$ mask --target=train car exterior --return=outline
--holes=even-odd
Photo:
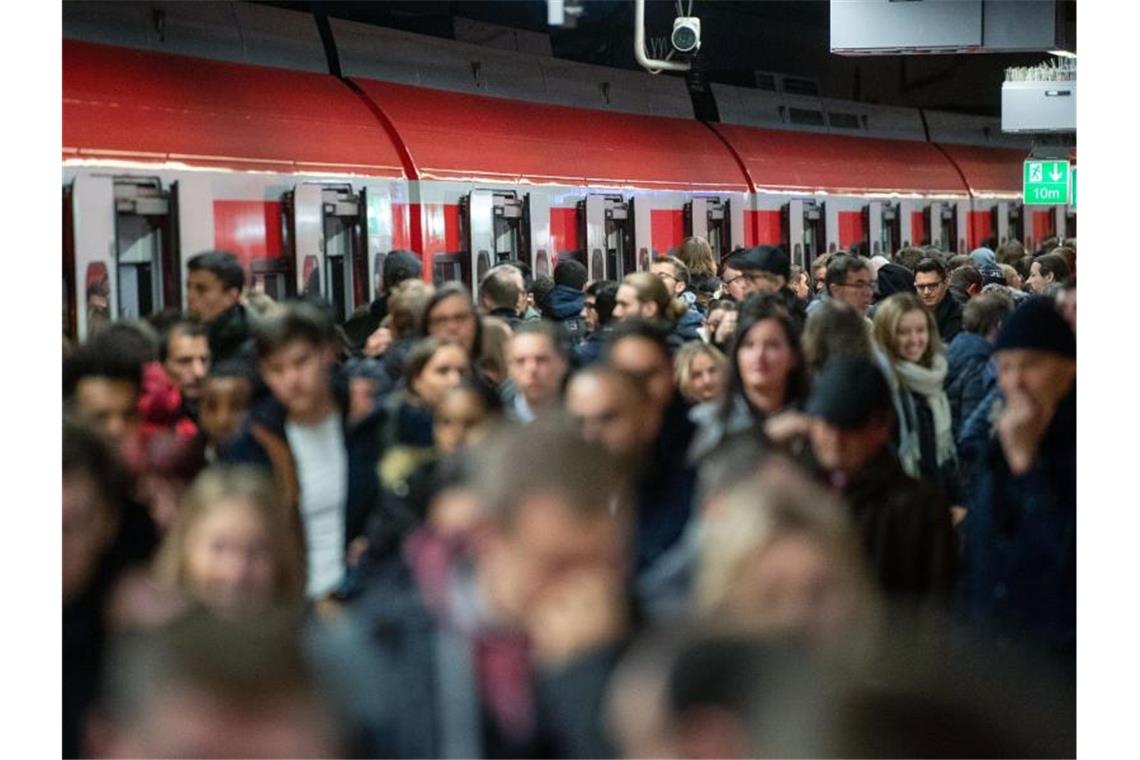
[[[1022,237],[1028,246],[1076,222],[1064,207],[1026,213],[1019,204],[1020,151],[906,140],[845,136],[592,109],[436,89],[360,76],[340,76],[68,39],[64,41],[64,277],[68,331],[81,339],[103,318],[144,316],[167,307],[184,307],[185,261],[194,253],[214,247],[234,251],[243,262],[254,287],[278,298],[309,292],[325,297],[343,319],[379,293],[383,257],[392,249],[412,249],[424,259],[426,279],[463,279],[475,288],[484,271],[503,261],[526,260],[536,275],[549,274],[560,258],[578,257],[594,279],[613,279],[647,266],[651,255],[673,251],[688,234],[706,237],[720,257],[739,245],[783,244],[797,263],[807,267],[815,255],[865,242],[871,255],[889,254],[903,245],[927,243],[964,253],[988,238]]]

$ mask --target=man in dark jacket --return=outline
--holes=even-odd
[[[388,313],[388,299],[395,286],[406,280],[420,278],[422,269],[419,257],[414,252],[403,250],[393,250],[386,255],[382,267],[382,283],[377,286],[377,297],[366,309],[355,314],[344,324],[343,328],[352,348],[356,351],[361,350],[370,335],[377,330]]]
[[[1076,338],[1048,298],[1032,298],[1012,313],[999,334],[994,350],[1004,407],[996,421],[993,438],[978,438],[964,455],[975,463],[976,476],[965,524],[966,548],[963,602],[974,618],[998,622],[1017,632],[1028,634],[1074,662],[1076,639]]]
[[[571,359],[573,367],[584,367],[600,359],[612,329],[614,308],[619,284],[611,281],[600,281],[587,287],[585,303],[583,309],[583,318],[589,329],[586,340],[573,347]]]
[[[232,359],[250,360],[252,348],[250,342],[251,327],[248,315],[240,300],[245,281],[244,270],[234,254],[221,251],[207,251],[188,259],[187,299],[188,311],[207,327],[211,360],[216,363]]]
[[[985,368],[991,356],[993,344],[1004,321],[1013,308],[1012,300],[996,293],[987,293],[973,298],[966,304],[963,314],[963,330],[950,343],[947,350],[948,370],[945,381],[945,388],[950,405],[954,435],[956,441],[964,419],[968,419],[988,391]]]
[[[915,270],[914,284],[920,298],[927,307],[934,314],[942,341],[947,344],[956,336],[961,329],[962,314],[961,307],[954,298],[949,295],[949,283],[945,265],[937,258],[929,257],[919,262]]]
[[[504,320],[513,331],[522,323],[522,314],[526,309],[527,296],[522,272],[516,267],[510,264],[501,264],[489,270],[479,284],[479,305],[487,315]]]
[[[338,689],[370,757],[611,757],[614,751],[602,735],[601,711],[606,683],[630,625],[626,591],[629,509],[620,471],[601,447],[591,447],[555,419],[506,430],[482,444],[477,456],[475,491],[481,510],[473,533],[446,539],[426,528],[408,538],[402,557],[388,566],[346,618],[332,626],[319,671]]]
[[[691,516],[696,484],[696,469],[685,461],[695,430],[695,424],[689,418],[690,407],[676,388],[667,334],[659,324],[639,318],[628,318],[615,326],[607,352],[608,363],[643,384],[647,396],[646,423],[649,427],[650,442],[644,453],[645,466],[641,470],[642,478],[638,485],[639,504],[636,530],[636,567],[639,573],[645,570],[680,538]]]
[[[575,346],[585,338],[586,330],[581,314],[585,299],[584,289],[588,278],[587,270],[581,263],[571,259],[560,261],[555,268],[553,277],[555,286],[542,300],[540,306],[543,316],[558,323],[564,335],[571,346]]]
[[[282,314],[259,324],[255,335],[259,372],[272,394],[253,407],[240,435],[218,454],[223,462],[256,464],[270,468],[289,506],[293,527],[306,550],[308,565],[308,597],[319,600],[339,590],[345,578],[346,545],[363,533],[367,516],[377,501],[377,412],[357,421],[350,416],[347,382],[334,374],[336,347],[332,322],[325,313],[310,304],[298,303],[287,306]]]
[[[809,402],[811,452],[825,482],[848,502],[879,586],[885,592],[901,600],[947,600],[953,587],[955,568],[955,543],[949,507],[935,487],[907,476],[890,448],[893,426],[893,408],[890,389],[880,367],[865,357],[839,357],[827,363],[816,383]]]

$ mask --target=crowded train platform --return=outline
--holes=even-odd
[[[405,53],[423,41],[274,3],[65,3],[63,53],[64,293],[62,355],[62,751],[63,757],[1075,757],[1077,750],[1077,202],[1031,205],[1020,195],[1024,148],[956,138],[934,110],[915,134],[850,135],[734,120],[723,88],[721,117],[670,114],[671,85],[656,85],[654,106],[596,107],[498,92],[503,60],[475,66],[473,87],[409,79],[366,57],[367,34]],[[260,30],[237,59],[206,23]],[[132,24],[166,24],[170,38],[132,38]],[[438,43],[437,72],[470,54]],[[1075,136],[1049,159],[1075,165]],[[204,6],[234,6],[234,17],[213,18]]]

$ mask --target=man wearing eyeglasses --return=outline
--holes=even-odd
[[[948,343],[961,331],[962,319],[962,308],[953,297],[948,297],[949,291],[948,277],[944,264],[936,258],[929,257],[920,261],[915,268],[915,287],[921,300],[934,315],[943,342]]]
[[[743,270],[741,262],[747,252],[743,249],[738,249],[724,259],[722,264],[721,277],[724,296],[733,301],[738,303],[754,291],[754,285],[752,279],[747,276]]]
[[[828,297],[844,302],[856,309],[859,314],[865,316],[873,300],[874,286],[873,274],[867,261],[859,257],[846,254],[836,254],[829,261],[825,278]]]

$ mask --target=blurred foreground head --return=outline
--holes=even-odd
[[[203,615],[181,620],[158,633],[121,639],[110,658],[104,706],[110,725],[106,747],[90,748],[111,757],[333,757],[343,753],[335,724],[321,701],[289,620],[272,617],[240,623],[223,622]]]
[[[519,427],[500,428],[481,445],[475,459],[475,488],[480,504],[482,529],[476,559],[478,573],[496,612],[505,622],[543,624],[536,616],[547,602],[556,602],[559,596],[584,587],[598,590],[599,583],[612,598],[597,600],[600,606],[617,602],[623,592],[629,557],[629,501],[627,476],[601,446],[589,445],[567,424],[554,418]]]
[[[198,476],[185,494],[178,514],[156,560],[156,572],[160,580],[180,590],[218,616],[231,619],[250,618],[276,606],[286,606],[301,601],[306,575],[296,527],[286,520],[287,510],[271,478],[259,469],[242,467],[212,467]]]
[[[1075,689],[1034,659],[995,649],[993,640],[959,630],[946,618],[893,627],[874,654],[839,667],[799,641],[770,633],[717,633],[695,628],[654,633],[639,640],[627,652],[610,683],[607,720],[624,757],[742,758],[747,757],[1066,757],[1075,755]]]
[[[789,461],[774,456],[751,468],[752,472],[706,503],[703,515],[704,529],[694,588],[695,610],[700,617],[722,630],[742,632],[782,631],[801,636],[814,645],[829,650],[866,644],[878,615],[879,603],[867,576],[866,562],[844,506],[805,476]]]

